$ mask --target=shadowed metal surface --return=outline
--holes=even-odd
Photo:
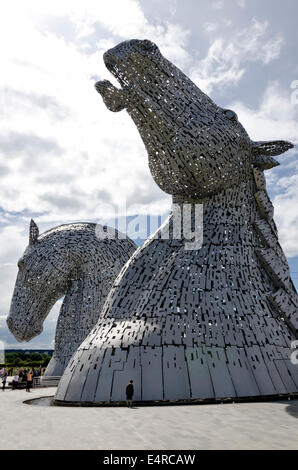
[[[54,376],[61,376],[66,366],[74,352],[96,323],[102,306],[114,280],[125,263],[135,250],[136,246],[130,239],[118,239],[118,231],[115,239],[100,238],[100,234],[104,234],[104,228],[98,224],[86,223],[74,223],[56,227],[40,235],[37,225],[31,220],[29,235],[29,245],[18,263],[19,270],[14,291],[7,323],[10,330],[19,341],[29,341],[42,332],[42,325],[50,310],[59,298],[65,295],[59,314],[56,330],[54,354],[44,374]]]
[[[178,69],[162,56],[157,46],[148,40],[131,40],[120,44],[104,54],[105,64],[122,85],[120,90],[106,80],[95,85],[108,108],[113,111],[127,110],[137,127],[146,147],[152,176],[160,188],[173,196],[173,210],[166,223],[135,252],[112,287],[97,324],[80,346],[67,367],[58,387],[55,399],[66,402],[93,402],[125,400],[125,385],[131,377],[134,381],[136,400],[182,400],[286,394],[298,391],[298,370],[291,360],[291,342],[297,337],[298,317],[298,297],[290,277],[288,262],[278,241],[277,231],[273,218],[273,207],[267,193],[264,171],[279,164],[273,157],[293,147],[291,143],[283,141],[252,142],[233,111],[220,108]],[[201,249],[185,250],[186,238],[176,239],[173,226],[175,210],[187,203],[192,205],[203,204],[203,243]],[[162,239],[168,229],[170,238]],[[192,226],[197,223],[193,215]]]

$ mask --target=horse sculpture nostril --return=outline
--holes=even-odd
[[[107,52],[103,55],[104,62],[106,66],[112,66],[117,64],[117,61],[115,57],[111,53]]]
[[[11,318],[9,317],[7,317],[6,322],[9,329],[11,332],[11,330],[13,326],[13,322]]]

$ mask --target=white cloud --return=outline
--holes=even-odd
[[[210,22],[205,22],[203,26],[204,30],[208,33],[216,31],[218,29],[219,25],[218,23]]]
[[[3,72],[0,78],[0,84],[5,93],[2,109],[3,124],[0,136],[2,151],[0,158],[2,173],[0,196],[4,209],[8,211],[18,211],[26,209],[45,213],[48,220],[64,221],[81,218],[86,219],[95,218],[99,192],[109,194],[111,199],[118,204],[139,192],[159,194],[160,204],[169,199],[155,186],[148,168],[146,152],[136,129],[126,113],[113,114],[107,111],[93,85],[97,77],[113,79],[105,68],[101,57],[103,52],[118,41],[120,36],[146,36],[159,43],[164,53],[177,63],[185,63],[190,59],[184,47],[187,35],[178,25],[168,23],[155,26],[149,24],[137,2],[133,0],[113,1],[107,3],[104,8],[97,2],[72,2],[52,3],[43,5],[33,0],[20,5],[18,19],[14,21],[14,8],[7,5],[1,18],[0,36],[3,50]],[[69,40],[56,32],[50,20],[54,13],[72,23],[76,33],[74,40]],[[97,30],[97,50],[93,52],[82,50],[82,45],[94,44],[94,37],[88,37],[100,26],[111,35],[102,39]]]
[[[205,58],[198,61],[191,69],[190,73],[192,78],[205,92],[209,93],[215,87],[231,85],[236,85],[245,72],[246,63],[250,61],[259,61],[266,64],[279,57],[280,52],[283,42],[282,36],[278,34],[268,39],[267,37],[268,21],[260,22],[253,18],[251,26],[235,33],[228,39],[224,39],[220,37],[215,38],[212,43]],[[213,29],[209,26],[209,33]]]
[[[213,2],[212,1],[211,7],[215,10],[219,10],[223,8],[224,6],[224,0],[217,0]]]
[[[245,8],[246,6],[246,0],[236,0],[238,5],[242,8]]]
[[[277,81],[269,82],[269,83],[264,93],[259,106],[257,109],[247,107],[242,101],[234,101],[228,105],[237,112],[240,121],[244,123],[246,129],[254,140],[283,139],[292,141],[298,144],[298,129],[297,125],[298,111],[298,106],[291,104],[290,95],[291,90],[286,90],[282,89]]]
[[[0,233],[0,285],[1,289],[0,302],[0,314],[7,314],[9,309],[10,302],[17,273],[17,262],[24,250],[27,240],[25,241],[25,235],[21,229],[13,226],[6,226]]]
[[[13,226],[7,226],[2,229],[0,236],[0,266],[9,266],[10,268],[11,262],[15,259],[16,253],[20,257],[24,249],[24,244],[28,242],[28,234],[25,234],[23,229]],[[15,263],[16,266],[16,260]]]

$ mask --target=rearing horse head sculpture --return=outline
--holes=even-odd
[[[200,199],[212,195],[248,179],[252,174],[252,165],[262,169],[268,169],[279,164],[271,157],[280,154],[293,147],[291,143],[284,141],[253,142],[239,121],[235,112],[218,106],[191,81],[188,77],[173,64],[163,57],[156,45],[151,41],[134,39],[120,44],[104,53],[104,61],[107,68],[117,79],[122,87],[118,89],[106,80],[96,83],[95,87],[102,96],[107,108],[113,111],[127,110],[137,126],[148,153],[150,170],[155,181],[159,187],[179,200]]]

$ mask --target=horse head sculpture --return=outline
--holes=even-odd
[[[17,277],[7,322],[9,328],[18,341],[29,341],[43,331],[43,323],[54,304],[63,296],[64,297],[57,324],[54,355],[47,370],[48,375],[61,375],[72,354],[97,321],[99,314],[113,281],[137,246],[130,240],[118,237],[119,233],[115,230],[115,238],[105,238],[97,236],[104,233],[105,227],[90,223],[78,223],[63,225],[52,229],[40,235],[37,225],[31,219],[29,234],[29,244],[24,253],[18,262],[19,271]]]
[[[44,320],[57,300],[65,294],[68,288],[68,280],[71,269],[75,267],[67,258],[67,251],[58,251],[54,243],[46,243],[47,247],[45,250],[45,243],[38,239],[39,233],[39,229],[33,220],[31,219],[29,233],[29,244],[18,262],[18,273],[9,315],[6,320],[10,330],[14,335],[18,341],[29,341],[36,336],[42,333]]]

